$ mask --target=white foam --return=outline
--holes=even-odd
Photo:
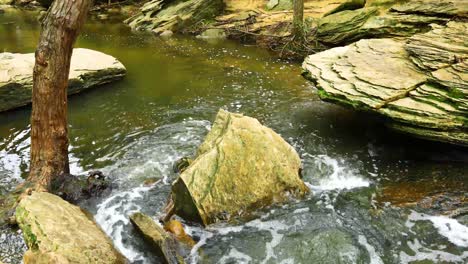
[[[129,216],[134,213],[139,211],[141,208],[136,202],[139,200],[143,199],[143,194],[149,191],[153,186],[148,187],[138,187],[125,192],[120,192],[111,196],[102,202],[97,206],[98,210],[95,216],[95,220],[101,227],[107,235],[111,237],[116,248],[128,259],[132,262],[144,260],[144,256],[134,248],[128,245],[125,245],[123,237],[124,233],[124,227],[130,223]]]
[[[358,242],[365,247],[369,254],[370,260],[370,264],[383,264],[383,262],[379,255],[377,253],[374,247],[368,243],[367,239],[363,235],[359,235],[358,238]]]
[[[445,216],[433,216],[412,211],[408,218],[407,224],[406,224],[409,228],[413,227],[416,221],[422,221],[426,220],[431,221],[434,226],[438,231],[439,234],[447,238],[452,244],[462,247],[468,247],[468,227],[460,223],[456,220]]]
[[[235,263],[243,264],[247,264],[252,262],[252,258],[249,256],[241,252],[234,248],[232,248],[228,254],[222,257],[219,261],[220,264],[223,264],[232,263],[232,260],[235,260]]]
[[[361,187],[367,187],[371,184],[369,181],[359,176],[356,176],[354,171],[341,164],[338,160],[330,157],[326,155],[319,155],[314,157],[315,159],[315,163],[320,170],[325,170],[324,166],[331,168],[332,172],[328,177],[319,180],[318,186],[313,187],[323,190],[346,189],[351,189]]]
[[[422,246],[418,239],[413,239],[415,240],[407,242],[409,248],[415,253],[410,255],[402,251],[399,255],[401,263],[406,264],[413,263],[418,261],[429,260],[437,260],[437,262],[460,263],[464,262],[468,256],[468,251],[466,251],[461,255],[456,255],[443,251],[430,249]]]

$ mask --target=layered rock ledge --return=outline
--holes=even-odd
[[[94,87],[121,79],[125,76],[126,70],[123,64],[113,57],[97,51],[79,48],[74,49],[70,68],[68,94],[74,94],[86,89]],[[0,53],[0,112],[12,109],[26,105],[30,103],[32,96],[33,74],[33,69],[35,61],[34,53],[25,54],[9,53]]]
[[[307,57],[303,64],[307,77],[316,83],[320,97],[324,100],[352,107],[359,110],[374,112],[387,117],[387,124],[394,129],[427,139],[468,146],[468,45],[468,36],[464,33],[468,32],[468,24],[463,21],[450,21],[446,26],[433,25],[433,29],[427,33],[415,35],[407,39],[365,39],[344,47],[338,47]]]

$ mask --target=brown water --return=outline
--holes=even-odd
[[[197,263],[466,263],[468,259],[468,218],[462,215],[455,219],[439,215],[454,207],[466,206],[466,202],[455,202],[467,197],[468,189],[468,154],[466,149],[419,140],[389,131],[375,117],[351,111],[319,100],[312,85],[301,77],[300,65],[279,60],[264,50],[228,41],[208,42],[187,37],[177,37],[166,40],[147,34],[132,33],[125,25],[117,22],[99,22],[90,20],[76,46],[102,51],[118,58],[128,68],[128,75],[123,81],[95,89],[70,98],[69,111],[72,172],[79,174],[92,169],[101,169],[116,185],[111,194],[81,205],[91,211],[100,225],[112,238],[116,246],[134,263],[151,263],[158,262],[131,228],[127,217],[131,212],[142,211],[156,217],[164,204],[175,176],[171,170],[174,161],[183,156],[192,155],[205,136],[217,111],[221,108],[255,117],[279,133],[298,150],[303,161],[305,179],[314,191],[307,199],[261,211],[257,220],[237,225],[218,225],[205,229],[195,226],[187,226],[188,231],[199,242],[187,261]],[[29,124],[30,106],[0,114],[0,193],[6,193],[27,175],[29,158]],[[0,51],[33,53],[39,30],[34,14],[26,12],[0,14]],[[25,248],[20,235],[13,229],[0,230],[0,259],[7,263],[18,263]],[[162,179],[158,184],[147,188],[142,185],[145,180],[154,177]]]

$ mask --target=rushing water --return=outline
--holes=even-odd
[[[81,204],[95,215],[96,221],[112,239],[116,247],[133,263],[158,263],[157,259],[136,234],[129,223],[128,215],[139,210],[157,218],[165,203],[175,174],[171,170],[173,162],[183,156],[192,155],[207,133],[218,109],[222,108],[254,117],[281,134],[301,155],[305,180],[313,191],[306,199],[264,209],[258,213],[258,217],[246,223],[219,224],[205,228],[187,225],[187,230],[198,242],[187,261],[194,263],[464,263],[468,261],[468,218],[462,214],[455,218],[444,217],[446,207],[465,207],[468,190],[468,154],[466,149],[423,141],[388,131],[375,117],[353,112],[319,100],[312,85],[301,77],[300,65],[278,60],[264,50],[227,41],[213,42],[180,37],[165,40],[146,34],[135,34],[118,22],[98,22],[90,20],[76,46],[95,49],[117,57],[128,68],[128,75],[123,81],[95,89],[69,98],[70,148],[72,172],[78,174],[94,169],[102,170],[116,185],[110,194]],[[4,194],[24,179],[28,172],[29,124],[30,106],[0,114],[0,193]],[[30,12],[0,13],[0,51],[17,52],[33,52],[39,29],[35,18]],[[25,247],[18,230],[0,229],[0,259],[7,263],[19,263]],[[156,183],[149,186],[143,184],[147,179],[157,179]],[[429,205],[414,204],[425,199],[429,201]]]

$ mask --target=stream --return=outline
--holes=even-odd
[[[90,18],[76,46],[98,50],[116,57],[127,67],[128,75],[124,80],[70,97],[69,104],[70,161],[72,173],[80,174],[99,169],[112,180],[113,187],[110,193],[80,204],[94,215],[97,222],[112,239],[116,247],[133,263],[159,263],[129,223],[128,215],[140,211],[157,218],[166,202],[172,181],[178,176],[172,171],[173,162],[184,156],[192,156],[208,132],[216,114],[220,108],[254,117],[277,132],[296,149],[302,158],[304,179],[312,191],[305,199],[263,209],[250,221],[214,225],[205,229],[194,225],[187,225],[186,230],[197,242],[187,261],[195,263],[468,263],[468,215],[454,209],[466,205],[468,190],[468,154],[467,149],[417,139],[389,131],[377,117],[320,101],[312,84],[301,77],[300,63],[279,60],[263,49],[230,41],[208,41],[182,36],[165,39],[142,33],[132,33],[128,27],[117,21],[98,21]],[[29,119],[31,110],[28,106],[16,110],[0,113],[0,194],[6,194],[27,176],[29,160]],[[12,11],[0,15],[0,52],[33,52],[40,32],[34,12]],[[0,260],[6,263],[21,263],[22,254],[27,249],[17,229],[0,229]],[[152,186],[144,183],[149,181],[156,181]]]

